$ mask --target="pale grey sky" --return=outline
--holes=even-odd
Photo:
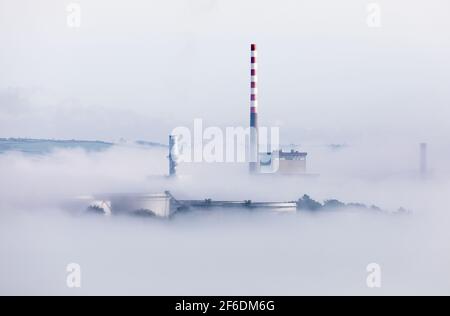
[[[203,118],[206,125],[234,126],[248,124],[249,92],[249,43],[256,42],[259,50],[259,109],[261,125],[281,125],[282,142],[346,142],[392,138],[416,142],[424,140],[444,140],[450,132],[448,121],[450,114],[450,3],[445,0],[390,0],[368,1],[358,0],[336,1],[331,0],[277,1],[144,0],[117,1],[95,0],[66,1],[54,0],[0,0],[0,137],[14,137],[82,138],[114,140],[120,137],[165,141],[169,130],[180,125],[191,126],[193,118]],[[81,4],[81,28],[68,28],[66,6],[72,2]],[[381,28],[367,27],[367,3],[379,3],[381,10]]]

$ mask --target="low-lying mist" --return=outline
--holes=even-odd
[[[391,147],[381,150],[372,146],[352,146],[335,149],[325,146],[310,146],[305,148],[308,152],[308,172],[319,175],[310,177],[285,177],[269,175],[248,176],[246,164],[180,164],[177,179],[163,177],[167,170],[167,150],[114,146],[109,149],[97,152],[87,152],[81,149],[60,149],[44,155],[30,155],[10,151],[0,155],[0,294],[52,294],[75,295],[81,294],[238,295],[356,294],[367,295],[390,294],[450,294],[450,218],[447,199],[449,184],[445,155],[430,160],[430,174],[425,178],[418,176],[417,147]],[[80,195],[110,192],[142,192],[157,193],[169,189],[175,197],[182,199],[205,199],[272,201],[294,201],[306,194],[321,202],[328,199],[376,205],[388,211],[394,211],[401,207],[412,211],[405,215],[341,208],[328,212],[310,212],[284,213],[235,210],[193,211],[179,214],[168,220],[127,216],[73,215],[62,207],[67,199]],[[66,265],[73,262],[81,266],[81,288],[69,288],[66,284]],[[381,265],[381,288],[370,288],[366,285],[367,265],[373,262]],[[447,153],[444,149],[435,148],[436,152]]]

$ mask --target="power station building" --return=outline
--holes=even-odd
[[[293,150],[287,151],[280,150],[278,151],[270,152],[260,155],[260,172],[265,173],[277,174],[284,175],[298,175],[306,173],[306,159],[307,153],[298,151],[291,149]]]
[[[306,160],[307,152],[301,152],[292,150],[287,152],[280,150],[278,153],[278,168],[277,173],[282,174],[301,174],[306,172]]]

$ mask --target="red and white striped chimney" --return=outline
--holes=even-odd
[[[258,135],[257,100],[257,55],[256,44],[251,44],[251,56],[250,97],[250,159],[249,166],[250,172],[256,172],[258,169]]]

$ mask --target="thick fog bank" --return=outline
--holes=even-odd
[[[351,150],[336,153],[321,149],[324,161],[310,164],[321,176],[312,178],[272,177],[248,177],[246,166],[224,165],[180,165],[178,180],[169,180],[162,176],[166,169],[166,151],[119,147],[100,152],[87,153],[81,150],[58,150],[48,155],[34,156],[12,153],[0,154],[0,254],[0,294],[178,294],[182,295],[243,294],[261,295],[282,294],[450,294],[450,274],[449,217],[447,195],[448,181],[437,173],[425,180],[416,176],[413,163],[397,175],[373,177],[374,171],[362,172],[358,157],[352,161]],[[348,202],[359,202],[394,210],[401,206],[413,211],[407,215],[396,215],[345,208],[329,212],[301,212],[290,214],[241,210],[196,211],[178,215],[169,220],[123,216],[75,216],[60,207],[67,197],[96,192],[161,192],[167,188],[180,198],[248,199],[277,201],[295,200],[305,193],[320,201],[333,198]],[[66,286],[66,265],[76,262],[81,268],[81,288],[71,288]],[[368,263],[377,263],[381,269],[381,288],[369,288],[366,283]],[[347,158],[345,171],[329,167]],[[365,163],[383,171],[387,164],[376,164],[368,158]]]

